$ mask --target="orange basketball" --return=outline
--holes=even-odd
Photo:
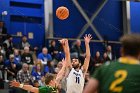
[[[58,7],[56,11],[56,15],[60,20],[64,20],[68,18],[69,16],[69,11],[66,7],[62,6],[60,7]]]

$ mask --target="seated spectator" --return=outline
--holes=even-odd
[[[4,62],[4,58],[2,54],[0,54],[0,80],[4,79],[3,78],[3,70]]]
[[[33,58],[30,52],[29,47],[24,47],[24,52],[21,56],[21,62],[23,63],[27,63],[29,65],[33,65],[34,64],[33,59]],[[30,68],[29,67],[29,69],[30,69]]]
[[[3,70],[4,62],[4,58],[2,54],[0,54],[0,89],[3,89],[4,87],[4,85],[3,78],[4,80],[3,76],[4,68]]]
[[[0,34],[7,34],[7,30],[5,26],[4,22],[0,21]],[[2,42],[5,41],[6,37],[4,36],[0,36],[0,43],[4,43]]]
[[[52,59],[55,59],[55,57],[58,52],[56,45],[56,44],[55,40],[52,40],[50,44],[50,46],[48,50],[49,50],[48,53],[50,53],[52,57]]]
[[[16,61],[13,54],[10,54],[9,56],[9,60],[7,60],[4,64],[4,68],[6,71],[8,80],[12,80],[12,79],[16,78],[16,75],[18,71],[20,68],[20,64],[18,64],[17,59]]]
[[[93,60],[94,60],[95,66],[100,66],[102,64],[102,60],[100,54],[100,53],[101,52],[97,51],[95,56]]]
[[[32,83],[32,76],[30,74],[29,69],[28,71],[29,67],[28,64],[24,63],[23,62],[22,68],[17,74],[17,78],[16,78],[18,82],[23,83],[27,82]]]
[[[20,62],[21,64],[21,56],[18,49],[14,49],[14,54],[15,58],[19,64]]]
[[[57,67],[55,69],[55,73],[58,73],[61,69],[63,65],[61,61],[59,63],[58,61]]]
[[[55,57],[55,58],[58,62],[62,60],[64,57],[65,59],[65,56],[62,45],[60,44],[58,48],[58,52]]]
[[[106,52],[109,59],[112,60],[114,59],[114,56],[112,52],[112,48],[109,44],[106,49]]]
[[[29,47],[31,51],[37,50],[38,48],[37,47],[33,48],[32,47],[30,43],[28,41],[27,37],[24,35],[22,38],[21,42],[19,44],[19,49],[23,50],[25,46],[26,47]]]
[[[44,67],[44,71],[45,75],[47,73],[53,73],[54,75],[55,71],[54,66],[54,62],[52,61],[48,61],[48,64]]]
[[[85,55],[85,53],[82,47],[81,46],[81,42],[78,38],[73,46],[72,46],[71,50],[71,54],[75,54],[74,55],[74,57],[78,56],[78,57],[83,65],[84,61]],[[70,55],[72,56],[73,56],[73,55]]]
[[[5,60],[5,51],[2,45],[0,45],[0,54],[3,55],[3,56]]]
[[[41,61],[43,65],[47,65],[47,62],[52,60],[52,56],[48,53],[48,50],[45,46],[42,50],[42,54],[41,52],[38,56],[38,59],[41,60]]]
[[[5,48],[6,52],[6,57],[8,60],[9,55],[13,53],[14,45],[13,44],[13,40],[12,42],[13,38],[11,35],[7,35],[7,39],[3,42],[4,46],[6,49]]]
[[[40,87],[45,86],[46,86],[45,83],[45,76],[43,76],[42,78],[41,76],[41,81],[39,82],[39,86],[42,86]]]
[[[110,59],[109,56],[108,58],[106,51],[103,55],[102,63],[103,61],[103,63],[111,60]]]
[[[41,81],[41,77],[44,76],[43,67],[41,63],[42,62],[38,62],[35,67],[35,68],[34,72],[33,70],[31,74],[33,78],[33,80],[36,80],[40,82]]]

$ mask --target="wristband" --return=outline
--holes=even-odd
[[[24,84],[20,84],[19,88],[23,88],[24,86]]]

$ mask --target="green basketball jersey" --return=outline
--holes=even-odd
[[[140,93],[140,64],[135,62],[134,63],[133,65],[132,62],[122,62],[118,61],[116,62],[112,62],[110,63],[108,62],[103,65],[97,69],[92,77],[98,80],[99,82],[99,93]]]
[[[44,87],[40,87],[39,89],[39,93],[57,93],[57,89],[50,86],[46,86]]]

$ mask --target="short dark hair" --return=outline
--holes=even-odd
[[[45,76],[45,83],[47,86],[50,82],[50,81],[55,79],[55,75],[50,73],[47,73]]]
[[[71,57],[71,60],[76,59],[78,59],[79,63],[81,63],[81,61],[79,57],[73,56],[75,57]]]
[[[7,39],[13,38],[12,37],[12,35],[8,34],[7,35]]]
[[[27,36],[25,35],[23,35],[22,38],[26,37],[27,39]]]
[[[140,34],[126,34],[128,35],[124,35],[120,40],[121,41],[124,54],[125,55],[127,55],[137,57],[140,53]]]

